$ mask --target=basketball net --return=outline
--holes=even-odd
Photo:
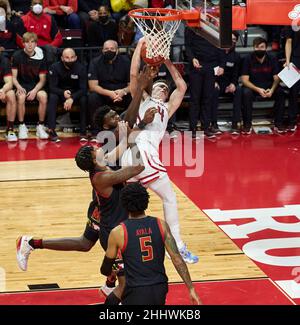
[[[181,18],[181,14],[180,11],[172,9],[158,9],[148,8],[146,9],[139,9],[130,11],[129,15],[133,20],[140,30],[145,38],[146,46],[146,57],[150,59],[158,57],[162,57],[165,59],[169,59],[170,53],[170,48],[172,40],[179,26]]]

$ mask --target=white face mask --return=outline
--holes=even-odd
[[[37,15],[41,14],[43,10],[43,9],[42,5],[38,4],[35,4],[32,8],[33,12]]]

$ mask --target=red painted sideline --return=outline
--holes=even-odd
[[[268,279],[252,279],[250,280],[215,281],[195,283],[196,290],[205,305],[289,305],[293,303]],[[0,305],[83,305],[104,303],[104,296],[100,296],[96,288],[89,289],[79,289],[59,290],[11,293],[4,293],[0,294]],[[167,305],[186,305],[190,304],[188,290],[183,284],[170,284],[167,299]]]

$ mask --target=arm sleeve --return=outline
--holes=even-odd
[[[241,74],[242,75],[250,75],[250,58],[248,55],[243,61],[242,65]]]
[[[55,10],[56,12],[56,14],[62,15],[63,13],[63,12],[60,8],[60,6],[57,2],[55,5],[51,5],[49,4],[49,0],[43,0],[43,8],[48,8],[52,10]]]
[[[9,76],[13,75],[12,74],[11,67],[11,65],[8,59],[4,57],[2,58],[3,62],[3,75],[4,77]]]
[[[12,69],[18,69],[19,65],[19,57],[18,52],[17,52],[13,54],[12,59]]]
[[[49,44],[55,47],[60,47],[62,44],[63,43],[62,36],[59,30],[56,22],[53,16],[51,16],[51,28],[50,35],[52,40],[53,41]]]
[[[71,7],[74,13],[77,13],[78,7],[78,0],[68,0],[68,2],[67,6]]]
[[[192,34],[193,32],[188,28],[186,28],[185,31],[185,44],[186,54],[188,58],[189,62],[192,62],[193,58],[195,57],[191,47],[192,43]]]
[[[278,62],[277,58],[272,57],[272,72],[273,76],[278,74],[280,71]]]
[[[87,91],[87,73],[85,67],[83,66],[80,72],[80,78],[79,89],[71,95],[74,101],[85,95],[86,95]]]
[[[91,221],[89,220],[86,225],[86,227],[83,236],[90,241],[94,243],[96,243],[98,241],[99,237],[99,231],[93,228],[92,224],[91,226]]]
[[[232,82],[236,87],[238,84],[239,74],[240,68],[240,64],[241,62],[239,53],[238,55],[237,53],[235,65],[233,71],[232,78]]]
[[[92,60],[89,65],[88,74],[88,80],[98,80],[97,72],[95,62],[96,61]]]
[[[57,72],[54,65],[52,65],[49,70],[49,87],[50,93],[53,93],[57,95],[62,96],[64,95],[64,90],[58,87],[58,83],[59,79]]]
[[[226,58],[225,51],[221,49],[218,49],[219,55],[219,65],[221,68],[225,68],[226,64]]]

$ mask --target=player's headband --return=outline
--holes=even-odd
[[[157,86],[163,86],[167,88],[169,91],[169,88],[167,84],[168,83],[166,83],[162,81],[158,81],[159,82],[155,82],[153,85],[153,88]]]

